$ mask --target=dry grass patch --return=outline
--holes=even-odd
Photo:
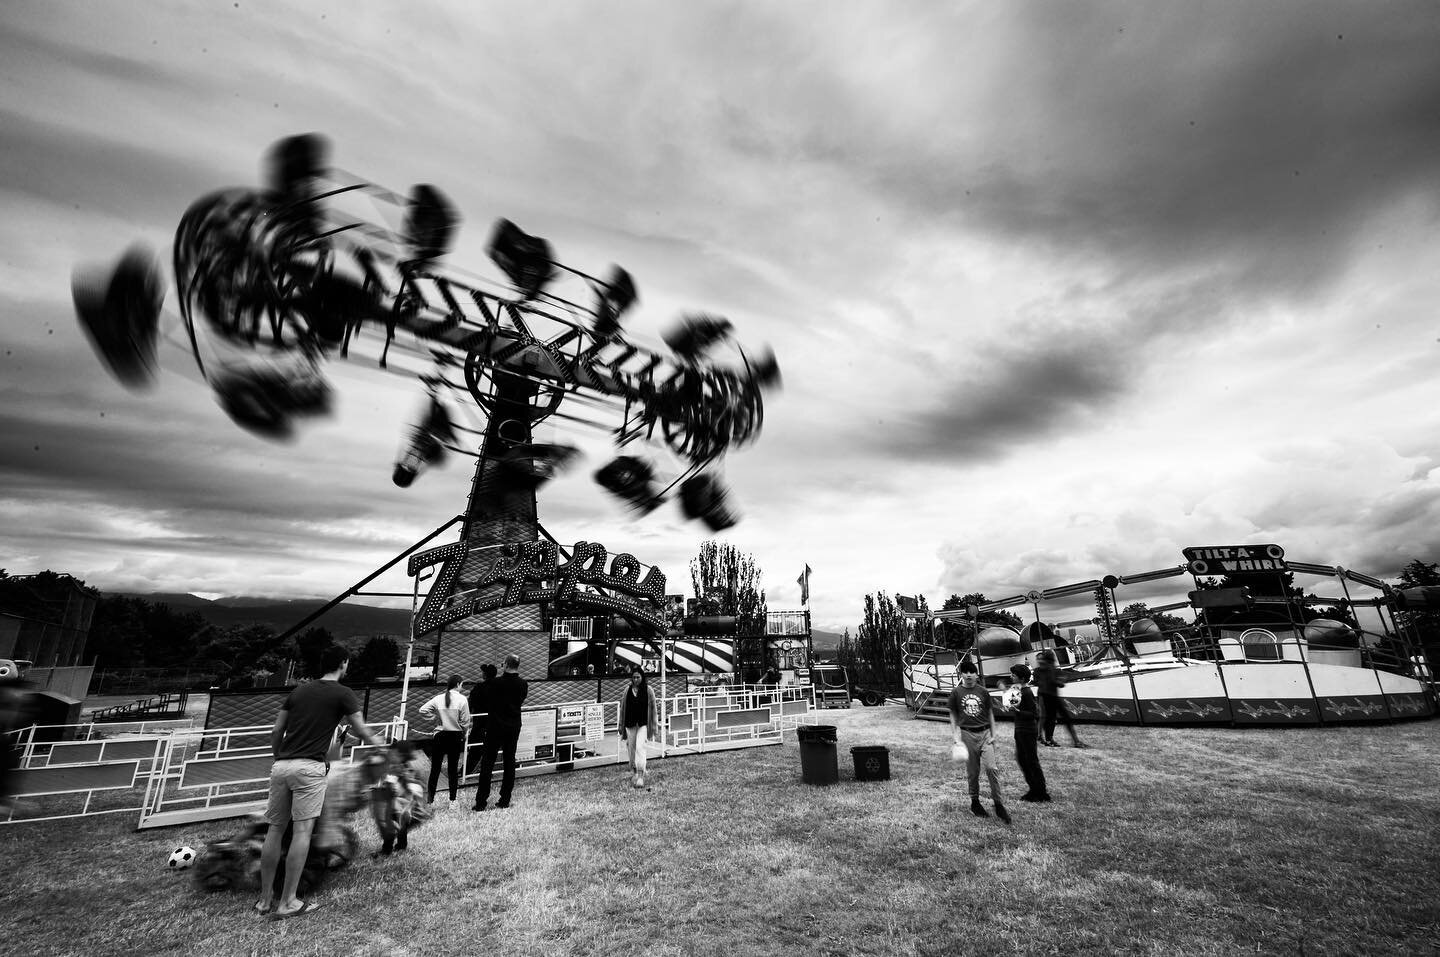
[[[10,877],[0,889],[0,908],[22,931],[0,939],[0,954],[395,955],[682,955],[1231,954],[1350,955],[1434,952],[1440,929],[1435,785],[1440,779],[1440,722],[1314,730],[1088,728],[1092,750],[1044,749],[1041,756],[1057,800],[1049,805],[1021,804],[1008,727],[1001,726],[1002,773],[1015,826],[970,816],[961,768],[948,760],[948,726],[914,720],[894,706],[830,713],[822,720],[839,725],[841,784],[823,789],[803,785],[797,744],[652,762],[653,790],[634,792],[621,768],[521,780],[511,810],[471,813],[469,791],[414,834],[411,851],[386,861],[361,860],[330,878],[314,915],[279,923],[258,920],[240,894],[203,894],[163,864],[173,845],[202,843],[227,831],[225,822],[137,833],[124,815],[0,828],[0,853]],[[854,782],[850,746],[888,745],[893,781]],[[379,843],[369,825],[361,825],[367,851]]]

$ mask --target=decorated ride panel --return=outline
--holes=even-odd
[[[1077,719],[1094,722],[1130,724],[1137,723],[1138,719],[1135,700],[1129,697],[1123,698],[1105,698],[1082,695],[1064,694],[1063,699],[1071,715]]]
[[[1140,699],[1140,711],[1145,724],[1169,723],[1178,724],[1200,724],[1205,723],[1230,724],[1233,719],[1229,698],[1221,697]]]
[[[706,674],[733,673],[735,666],[735,644],[733,640],[705,638],[667,638],[664,642],[666,671],[679,673]],[[649,673],[656,674],[660,672],[660,642],[632,641],[618,641],[613,648],[615,661],[638,666]]]
[[[665,628],[665,575],[652,565],[641,578],[641,565],[633,555],[623,552],[610,559],[604,545],[580,541],[565,556],[557,545],[550,541],[511,543],[496,547],[494,557],[473,581],[459,581],[458,575],[474,545],[464,540],[413,555],[408,562],[408,572],[412,577],[425,568],[443,562],[442,571],[416,618],[415,635],[423,635],[453,621],[494,609],[559,601],[623,615],[663,632]]]

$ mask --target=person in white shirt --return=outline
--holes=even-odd
[[[457,690],[463,679],[460,675],[451,675],[448,680],[446,691],[427,701],[419,710],[421,716],[437,723],[437,727],[430,749],[430,769],[426,799],[433,803],[441,770],[442,759],[446,762],[450,802],[455,802],[460,781],[459,764],[472,718],[466,695]]]

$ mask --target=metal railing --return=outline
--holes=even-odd
[[[115,724],[30,726],[12,735],[21,752],[21,785],[0,824],[73,818],[102,813],[138,813],[140,829],[235,817],[264,809],[273,759],[270,747],[272,724],[204,729],[188,719],[161,729],[126,731]],[[660,754],[697,753],[780,743],[785,732],[816,720],[813,688],[808,685],[774,686],[750,685],[709,688],[660,699],[663,733],[652,746]],[[524,709],[528,715],[553,716],[553,734],[538,734],[547,748],[517,768],[517,777],[622,763],[628,759],[618,729],[618,703],[590,700]],[[370,727],[389,742],[404,739],[411,729],[399,719]],[[367,750],[347,738],[337,760],[350,762]],[[469,766],[479,744],[467,744],[462,785],[479,779]]]

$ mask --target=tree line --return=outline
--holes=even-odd
[[[319,662],[325,648],[341,643],[326,627],[311,627],[281,643],[276,629],[264,624],[220,626],[210,622],[201,612],[135,596],[114,595],[100,594],[89,627],[82,663],[95,666],[94,694],[157,692],[216,686],[232,689],[319,676]],[[743,633],[763,633],[766,616],[765,592],[761,586],[762,573],[752,556],[721,542],[705,541],[688,567],[702,615],[734,615]],[[48,570],[29,576],[12,576],[0,568],[0,610],[30,622],[54,622],[55,602],[46,598],[72,585],[88,588],[82,580]],[[351,684],[363,684],[396,676],[403,665],[403,648],[393,637],[373,636],[354,652],[346,678]]]
[[[154,685],[185,675],[185,684],[241,689],[280,678],[319,677],[321,656],[328,647],[341,643],[326,627],[311,627],[279,644],[277,631],[269,625],[216,626],[197,611],[171,608],[167,603],[127,596],[102,596],[96,607],[86,648],[86,662],[95,665],[97,675],[106,674],[111,685],[122,684],[124,672],[137,672],[149,690],[168,690]],[[373,636],[354,652],[347,677],[351,683],[362,684],[397,676],[403,659],[400,644],[390,636]],[[108,693],[101,685],[96,693]]]
[[[81,663],[95,666],[94,692],[98,694],[177,690],[215,685],[241,689],[275,676],[318,677],[320,658],[327,647],[341,643],[324,627],[313,627],[277,645],[278,633],[269,625],[216,626],[198,611],[133,596],[109,595],[91,588],[98,596],[91,619]],[[30,576],[12,576],[0,568],[0,610],[28,623],[56,625],[56,602],[52,596],[72,583],[86,589],[83,581],[47,570]],[[373,636],[358,650],[351,661],[349,680],[362,684],[396,675],[402,659],[399,643],[389,636]]]

